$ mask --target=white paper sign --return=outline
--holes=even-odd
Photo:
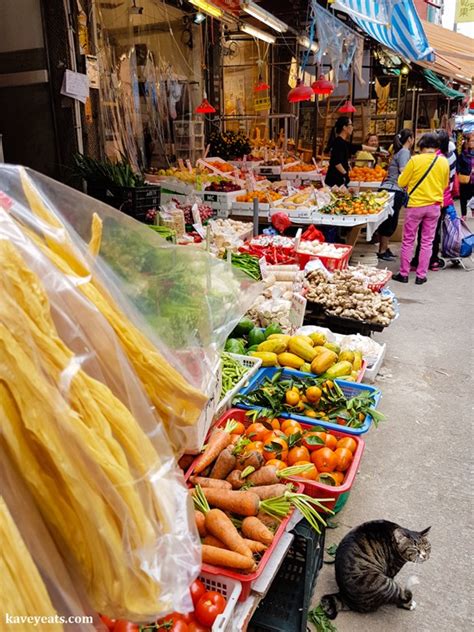
[[[79,100],[84,104],[89,96],[89,79],[87,75],[79,73],[66,69],[63,79],[61,94],[68,97]]]
[[[295,330],[302,326],[306,309],[307,299],[299,294],[294,294],[291,302],[291,306],[289,314],[289,320],[292,326],[293,330]]]
[[[193,227],[198,234],[199,234],[202,239],[205,239],[206,235],[206,234],[201,223],[196,223],[192,225],[194,226]]]
[[[97,56],[91,55],[86,55],[86,68],[87,76],[89,80],[89,88],[98,89],[100,88],[100,82],[99,73],[98,60]]]

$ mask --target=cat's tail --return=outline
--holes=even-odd
[[[343,609],[343,604],[338,592],[333,594],[328,594],[324,595],[321,599],[320,604],[324,612],[328,618],[332,620],[336,618],[338,613]]]

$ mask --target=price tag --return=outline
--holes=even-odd
[[[216,202],[219,200],[219,196],[216,194],[218,193],[214,194],[204,193],[204,201],[212,202]]]
[[[202,239],[205,239],[206,235],[206,234],[203,227],[201,223],[195,223],[194,225],[193,223],[193,227],[198,234],[199,234]]]
[[[189,159],[187,160],[186,161],[186,166],[190,174],[191,173],[192,175],[193,171],[192,165]]]
[[[306,310],[306,306],[307,302],[306,298],[299,294],[294,294],[291,303],[290,311],[289,316],[289,320],[292,326],[293,331],[295,331],[302,326]]]
[[[183,159],[180,158],[177,160],[179,168],[181,171],[185,171],[185,165]]]
[[[273,169],[270,167],[261,167],[260,169],[260,173],[263,175],[272,175],[273,173]]]
[[[299,245],[301,240],[302,230],[300,227],[297,231],[295,238],[295,250],[298,251]]]
[[[261,275],[263,280],[267,279],[268,273],[268,265],[265,257],[261,257],[259,260],[259,263]]]
[[[194,223],[197,224],[202,224],[198,205],[197,203],[194,203],[191,208],[192,215]]]

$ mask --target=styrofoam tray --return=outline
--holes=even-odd
[[[246,373],[232,389],[228,391],[224,397],[219,403],[216,410],[216,415],[220,415],[224,411],[231,407],[231,402],[234,396],[240,389],[244,387],[251,377],[253,377],[260,367],[262,363],[262,359],[254,357],[237,354],[229,353],[227,354],[248,369]]]

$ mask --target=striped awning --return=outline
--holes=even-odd
[[[415,61],[434,61],[434,53],[430,46],[412,0],[379,0],[375,2],[371,0],[335,0],[331,6],[348,14],[355,23],[371,37],[380,43],[408,59]]]

